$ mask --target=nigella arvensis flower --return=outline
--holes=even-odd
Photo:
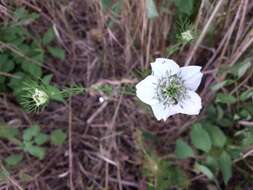
[[[136,91],[137,97],[145,103],[150,105],[156,118],[159,120],[166,120],[170,116],[175,114],[180,113],[191,115],[195,115],[199,114],[201,107],[201,99],[199,95],[195,92],[200,84],[203,74],[200,72],[201,68],[200,66],[191,66],[179,67],[176,62],[170,59],[161,58],[157,58],[155,62],[151,63],[152,70],[152,74],[148,76],[143,80],[136,85]]]

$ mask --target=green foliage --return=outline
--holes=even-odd
[[[167,48],[166,51],[168,57],[185,47],[187,45],[192,43],[198,36],[198,32],[192,23],[191,19],[188,17],[182,16],[181,14],[177,14],[179,15],[175,18],[176,20],[176,22],[174,24],[174,32],[171,34],[174,34],[172,39],[170,40],[174,41],[175,44],[172,45]],[[176,38],[176,42],[175,40]]]
[[[219,166],[221,170],[224,180],[225,183],[227,184],[232,175],[232,160],[230,155],[225,151],[224,150],[219,158]]]
[[[65,58],[65,51],[63,49],[54,47],[48,47],[48,50],[50,54],[54,57],[59,59],[63,61]]]
[[[176,166],[172,166],[169,161],[159,159],[156,154],[152,153],[151,154],[145,155],[144,166],[143,175],[146,176],[148,181],[147,184],[149,190],[155,190],[157,189],[162,190],[166,190],[173,187],[182,188],[186,188],[189,186],[189,182],[187,177],[185,173],[180,168]]]
[[[207,176],[211,180],[217,181],[215,177],[219,172],[221,173],[225,184],[227,185],[232,176],[233,166],[233,162],[241,159],[246,162],[245,158],[240,158],[243,152],[253,145],[253,130],[247,125],[240,124],[240,121],[249,122],[253,119],[253,104],[251,99],[252,95],[252,87],[248,87],[247,85],[239,85],[241,81],[247,80],[253,74],[252,64],[249,64],[248,58],[243,61],[239,62],[232,66],[221,67],[216,75],[224,77],[224,80],[217,83],[210,87],[216,93],[214,101],[206,110],[206,117],[202,119],[197,123],[192,126],[191,134],[191,141],[195,148],[205,152],[199,152],[204,159],[197,160],[195,164],[195,171],[200,172]]]
[[[207,131],[199,124],[196,124],[192,126],[191,135],[191,140],[193,144],[197,149],[207,152],[211,149],[212,144],[211,139]]]
[[[225,80],[223,81],[218,83],[212,86],[211,89],[214,91],[216,91],[224,87],[234,83],[234,80]]]
[[[177,157],[177,158],[182,159],[188,158],[189,157],[193,157],[194,155],[192,148],[185,142],[181,139],[178,139],[176,142],[176,148],[175,153]]]
[[[23,135],[23,147],[24,151],[25,151],[36,157],[40,159],[43,159],[45,156],[45,148],[41,147],[39,147],[45,143],[46,143],[47,139],[46,134],[40,132],[40,127],[37,125],[33,125],[33,126],[24,130]]]
[[[213,173],[207,166],[196,163],[195,162],[195,166],[194,167],[197,172],[200,172],[207,176],[211,181],[214,177],[214,174]]]
[[[13,139],[17,137],[19,133],[19,130],[16,128],[8,127],[6,124],[0,123],[0,138],[4,139],[9,140]]]
[[[49,28],[47,32],[43,35],[42,42],[43,45],[47,45],[54,41],[55,39],[55,34],[53,28]]]
[[[225,143],[227,142],[227,138],[223,132],[220,128],[212,125],[206,125],[205,128],[208,132],[211,138],[211,139],[213,146],[216,146],[221,148],[224,147]]]
[[[66,135],[61,129],[57,129],[53,131],[50,136],[51,143],[54,145],[63,145],[66,139]]]
[[[44,75],[42,68],[44,62],[49,54],[58,59],[63,60],[65,59],[65,53],[63,49],[56,47],[53,44],[55,40],[55,34],[53,28],[49,28],[42,37],[42,41],[39,37],[35,38],[26,26],[37,20],[38,15],[30,12],[24,8],[20,8],[15,11],[14,14],[15,19],[10,21],[4,25],[0,25],[0,40],[1,46],[5,47],[0,53],[0,73],[5,73],[0,75],[0,91],[8,91],[13,92],[16,98],[24,110],[28,112],[37,112],[42,110],[46,107],[50,100],[64,102],[64,98],[83,92],[85,90],[79,86],[78,88],[75,86],[70,88],[66,88],[62,91],[50,83],[53,75]]]
[[[5,158],[4,161],[8,166],[15,166],[19,164],[23,159],[23,155],[19,154],[11,154],[11,155]]]
[[[173,0],[175,4],[178,11],[189,16],[193,13],[194,0]]]
[[[32,126],[21,131],[17,130],[17,129],[1,123],[0,128],[0,139],[6,140],[11,142],[15,145],[22,149],[25,152],[41,160],[45,158],[46,154],[46,145],[49,141],[50,139],[51,144],[58,146],[63,144],[64,143],[66,139],[66,135],[61,129],[57,129],[51,132],[50,134],[50,138],[49,139],[49,135],[41,131],[41,129],[39,125],[32,125]],[[23,159],[23,155],[21,154],[11,154],[11,155],[5,158],[4,161],[8,166],[15,166],[20,163]]]
[[[135,136],[137,145],[140,150],[141,150],[141,154],[143,155],[143,174],[146,178],[147,182],[146,181],[147,189],[151,190],[155,190],[157,189],[162,190],[166,190],[171,188],[176,187],[180,189],[184,189],[188,187],[190,183],[185,172],[179,167],[175,165],[174,165],[169,161],[165,159],[161,159],[154,150],[154,146],[148,145],[145,142],[154,143],[160,139],[155,136],[156,135],[143,131],[137,131]]]
[[[218,93],[216,97],[216,100],[214,100],[218,103],[231,104],[232,104],[236,102],[236,98],[232,95],[227,94],[223,93]]]

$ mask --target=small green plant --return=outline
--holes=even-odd
[[[30,127],[23,130],[19,130],[16,128],[11,127],[5,124],[0,124],[0,139],[5,140],[17,146],[23,150],[23,152],[17,153],[13,153],[4,159],[4,162],[9,166],[15,166],[20,163],[23,159],[23,153],[27,153],[41,160],[45,158],[46,154],[47,144],[49,143],[56,146],[60,146],[64,144],[66,139],[66,135],[61,129],[57,129],[48,134],[42,131],[39,125],[33,125]]]
[[[35,13],[31,13],[27,10],[23,8],[19,8],[14,13],[14,20],[0,26],[0,44],[4,47],[0,53],[0,91],[12,91],[20,104],[26,112],[37,112],[43,110],[51,100],[55,101],[64,102],[64,99],[83,92],[84,88],[80,86],[74,85],[69,88],[67,88],[60,90],[55,86],[51,84],[52,74],[44,75],[42,68],[48,54],[60,60],[65,60],[65,53],[63,49],[54,46],[55,36],[54,29],[50,28],[40,37],[35,38],[26,26],[36,21],[39,16]]]
[[[188,17],[180,16],[179,14],[177,21],[175,25],[175,32],[176,40],[173,45],[169,46],[167,49],[167,56],[170,56],[178,51],[185,46],[192,43],[198,36],[198,31],[196,30],[191,22]]]
[[[137,147],[138,147],[143,158],[142,166],[143,166],[142,172],[146,179],[146,185],[148,190],[155,190],[157,189],[162,190],[166,190],[170,188],[177,188],[184,189],[188,187],[190,183],[185,172],[178,166],[174,162],[167,159],[163,159],[159,157],[159,156],[155,151],[154,147],[152,147],[152,143],[153,145],[157,139],[153,134],[143,131],[137,131],[135,134],[135,138]],[[151,143],[151,145],[148,145],[148,142]]]
[[[252,94],[253,90],[252,87],[242,84],[241,81],[247,81],[253,73],[252,64],[247,59],[232,66],[221,67],[217,73],[219,77],[225,77],[225,79],[215,84],[211,88],[216,94],[214,101],[206,110],[206,117],[193,125],[190,134],[191,143],[195,149],[195,152],[188,144],[181,140],[178,140],[176,144],[176,151],[175,151],[177,158],[182,159],[193,157],[201,157],[201,159],[197,159],[194,168],[195,172],[200,172],[204,174],[218,185],[216,177],[221,172],[225,184],[228,184],[233,175],[234,165],[245,163],[239,172],[243,175],[246,175],[243,171],[248,169],[248,159],[244,155],[253,144],[253,132],[252,128],[253,111]]]

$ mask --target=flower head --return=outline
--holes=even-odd
[[[49,97],[45,91],[41,90],[40,90],[36,88],[33,95],[32,94],[32,99],[33,99],[37,107],[38,107],[46,103],[47,102]]]
[[[195,91],[196,91],[201,81],[203,75],[200,71],[201,67],[199,66],[191,66],[179,67],[173,60],[169,59],[161,58],[157,58],[155,62],[151,63],[152,70],[152,74],[148,76],[143,80],[136,85],[137,92],[136,90],[137,97],[145,103],[150,105],[156,118],[159,120],[166,120],[170,116],[175,114],[180,113],[191,115],[195,115],[199,114],[201,107],[201,99]]]
[[[181,38],[184,42],[188,42],[194,39],[194,35],[191,30],[188,30],[181,33]]]
[[[27,80],[29,81],[24,81],[20,87],[18,92],[17,95],[19,103],[21,104],[25,111],[30,112],[38,112],[42,110],[48,103],[50,99],[49,93],[48,92],[43,84],[39,84],[37,81],[33,81]]]

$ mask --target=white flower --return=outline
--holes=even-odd
[[[145,103],[150,105],[156,118],[159,120],[166,120],[170,116],[175,114],[180,113],[191,115],[195,115],[199,114],[201,107],[201,99],[199,95],[195,92],[200,84],[203,74],[200,72],[201,68],[200,66],[191,66],[179,67],[176,62],[170,59],[161,58],[157,58],[155,62],[151,63],[152,70],[152,74],[148,76],[143,80],[136,85],[136,93],[138,98]]]
[[[181,33],[181,38],[184,40],[182,41],[188,42],[194,39],[194,37],[191,31],[192,30],[188,30],[186,31]]]
[[[49,97],[48,97],[47,93],[43,91],[36,88],[33,95],[32,94],[32,99],[33,99],[37,107],[38,107],[46,103],[47,102]]]

